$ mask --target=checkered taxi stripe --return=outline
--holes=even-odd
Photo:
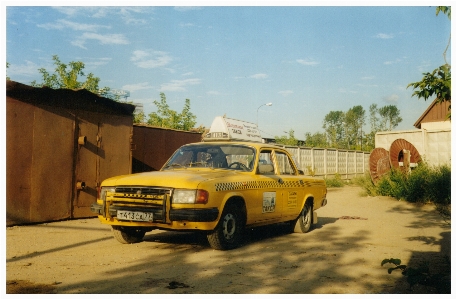
[[[259,189],[269,189],[274,188],[278,189],[285,188],[290,188],[309,187],[313,186],[324,185],[324,183],[319,181],[315,182],[311,182],[302,180],[286,180],[281,183],[277,180],[266,180],[264,181],[246,181],[240,182],[218,183],[215,184],[216,191],[232,191],[236,190]]]

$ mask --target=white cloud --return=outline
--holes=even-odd
[[[399,59],[395,59],[397,60],[390,61],[386,61],[382,64],[388,65],[397,64],[395,63],[399,63],[403,60]]]
[[[21,65],[11,64],[7,70],[7,74],[10,78],[13,75],[22,75],[31,76],[39,74],[38,70],[40,67],[34,63],[30,61],[26,61],[25,65]]]
[[[147,89],[151,89],[153,87],[151,86],[150,86],[148,82],[143,82],[141,83],[133,84],[129,84],[122,86],[122,89],[125,90],[134,91]]]
[[[80,36],[78,37],[73,41],[70,43],[72,44],[79,47],[86,49],[85,44],[88,40],[95,40],[99,42],[101,44],[129,44],[129,42],[125,37],[123,34],[104,34],[106,35],[101,34],[86,32]]]
[[[346,93],[357,94],[358,92],[359,91],[352,90],[348,90],[344,88],[340,88],[339,87],[338,92],[342,93]]]
[[[293,91],[291,90],[286,90],[282,91],[279,91],[278,93],[285,97],[286,96],[293,94]]]
[[[111,61],[113,59],[111,58],[101,58],[93,61],[86,62],[85,65],[88,66],[98,66],[105,65]]]
[[[256,74],[249,76],[249,78],[258,79],[264,79],[268,78],[268,75],[267,74],[259,73],[260,74]]]
[[[394,104],[398,103],[399,97],[398,95],[394,94],[391,95],[383,97],[383,100],[388,103],[393,104]]]
[[[61,19],[59,20],[58,20],[54,23],[39,24],[36,26],[49,30],[53,29],[60,30],[66,29],[68,28],[77,31],[87,31],[94,32],[100,29],[109,29],[110,27],[111,26],[97,25],[91,24],[77,23]]]
[[[392,34],[388,34],[380,33],[375,36],[376,38],[385,39],[389,39],[394,38],[394,35]]]
[[[182,27],[193,27],[196,25],[192,23],[180,23],[179,26]]]
[[[171,82],[162,84],[160,90],[161,91],[186,91],[186,86],[193,85],[197,85],[201,83],[201,79],[195,78],[191,79],[181,80],[172,80]]]
[[[312,60],[306,59],[298,59],[296,60],[299,64],[311,66],[319,64],[320,63]]]
[[[156,68],[165,66],[169,64],[173,60],[171,56],[169,56],[166,52],[158,51],[152,51],[154,50],[148,51],[137,50],[133,52],[133,56],[129,59],[137,66],[141,68]]]
[[[209,91],[205,93],[208,95],[220,95],[221,93],[217,91]]]

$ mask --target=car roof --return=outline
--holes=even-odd
[[[218,145],[216,146],[225,145],[241,145],[253,147],[258,148],[271,148],[284,150],[285,148],[274,144],[264,143],[255,142],[237,141],[204,141],[200,142],[187,144],[185,145]]]

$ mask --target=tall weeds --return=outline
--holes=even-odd
[[[373,196],[377,195],[390,196],[400,200],[405,200],[409,202],[424,203],[432,202],[436,204],[441,204],[446,205],[451,204],[451,169],[448,165],[431,167],[425,163],[421,163],[408,174],[397,169],[393,169],[379,180],[376,186],[371,182],[369,174],[360,179],[356,180],[355,183],[361,186],[366,190],[367,194]]]

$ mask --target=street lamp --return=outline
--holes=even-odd
[[[264,104],[258,107],[257,110],[257,128],[259,131],[258,124],[258,113],[259,109],[263,106],[272,106],[272,103],[268,103]]]

